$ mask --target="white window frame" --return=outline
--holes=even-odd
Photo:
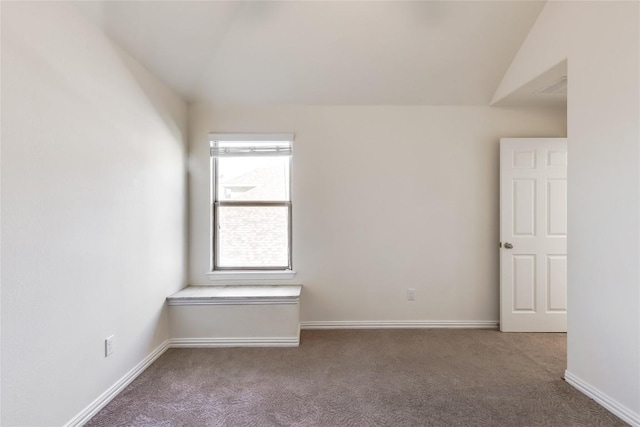
[[[217,142],[250,141],[258,142],[281,141],[288,141],[293,144],[295,134],[291,133],[249,133],[230,134],[212,133],[209,136],[209,145],[212,152],[210,156],[210,264],[210,270],[207,274],[210,280],[284,280],[294,278],[296,273],[293,269],[292,222],[292,155],[289,160],[289,201],[281,202],[221,202],[217,200],[217,175],[216,171],[217,157],[213,155],[214,146]],[[289,266],[285,268],[278,267],[274,268],[269,267],[261,268],[257,267],[221,268],[216,266],[216,247],[217,243],[216,230],[217,222],[215,212],[218,204],[253,206],[268,205],[288,206],[289,211],[288,220],[289,233],[288,252],[288,260]]]

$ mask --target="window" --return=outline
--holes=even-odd
[[[290,176],[293,134],[264,135],[246,134],[211,134],[210,138],[212,181],[212,272],[237,271],[292,271],[291,242],[292,206],[290,192]]]

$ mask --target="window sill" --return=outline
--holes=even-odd
[[[207,275],[210,281],[248,280],[289,280],[295,278],[296,272],[292,270],[275,270],[273,271],[214,271],[207,273]]]

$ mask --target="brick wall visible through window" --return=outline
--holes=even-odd
[[[280,266],[288,264],[288,253],[287,249],[288,241],[288,208],[284,207],[257,208],[251,207],[225,207],[219,211],[220,255],[220,264],[232,266]]]

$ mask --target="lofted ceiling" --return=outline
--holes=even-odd
[[[322,1],[308,2],[286,1],[126,1],[74,2],[75,6],[100,27],[111,39],[189,101],[204,101],[219,105],[232,104],[272,105],[276,104],[375,105],[488,105],[496,88],[544,5],[543,1]]]

